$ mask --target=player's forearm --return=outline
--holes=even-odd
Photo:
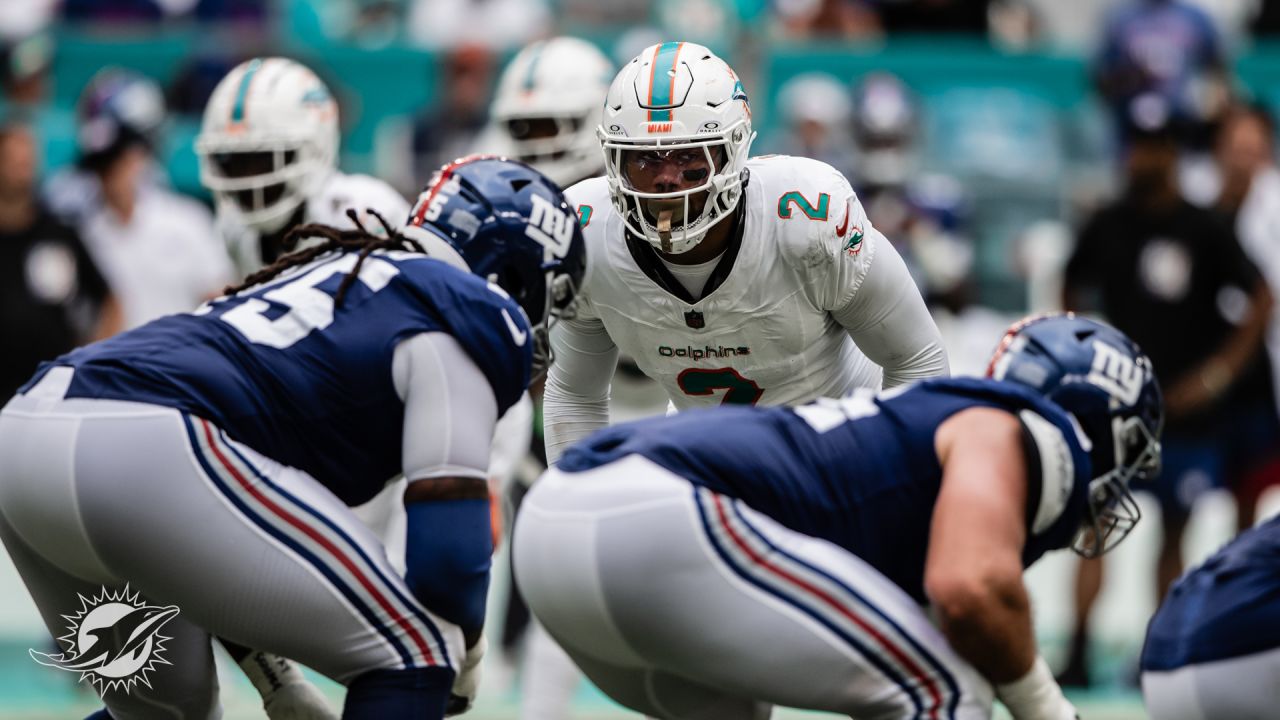
[[[985,579],[963,572],[959,577],[949,580],[934,580],[929,588],[931,599],[937,610],[941,627],[951,646],[993,684],[1007,683],[1022,677],[1033,665],[1036,655],[1029,599],[1020,578],[994,577]]]
[[[469,646],[476,641],[483,627],[490,566],[493,549],[487,481],[482,478],[433,478],[411,482],[404,495],[407,514],[406,581],[413,594],[427,609],[460,627]]]
[[[602,328],[579,327],[581,324],[565,323],[553,329],[551,339],[555,360],[548,372],[544,393],[543,424],[548,463],[554,464],[565,449],[607,425],[610,382],[617,363],[617,348]]]
[[[1036,651],[1029,600],[1019,573],[994,575],[986,578],[955,576],[954,580],[934,581],[930,592],[938,611],[942,629],[952,647],[995,686],[997,696],[1006,706],[1016,720],[1071,720],[1076,714]]]
[[[586,399],[572,397],[549,379],[544,397],[543,422],[548,464],[554,465],[565,450],[598,430],[608,426],[609,422],[608,394]]]

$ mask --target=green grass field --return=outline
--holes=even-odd
[[[0,720],[71,720],[84,717],[99,707],[95,697],[86,685],[78,684],[74,675],[38,665],[27,656],[27,646],[12,642],[0,643]],[[1121,690],[1107,690],[1074,697],[1084,720],[1139,720],[1145,717],[1137,693]],[[252,687],[226,658],[221,658],[219,673],[226,720],[262,720],[266,716]],[[638,720],[640,716],[621,709],[584,683],[578,692],[572,717],[564,720]],[[477,707],[466,717],[476,720],[514,720],[517,716],[518,699],[514,689],[490,685],[484,686]],[[340,707],[343,691],[340,686],[313,675],[313,679],[325,690],[335,708]],[[774,713],[774,720],[835,717],[827,714],[780,710]]]

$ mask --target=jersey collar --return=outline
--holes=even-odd
[[[746,189],[749,179],[748,175],[742,184],[742,192],[732,221],[733,227],[725,251],[704,286],[701,297],[694,298],[666,267],[651,244],[636,237],[624,228],[623,232],[627,247],[635,263],[648,278],[668,293],[690,305],[694,305],[712,293],[723,284],[732,270],[742,242],[745,227]]]

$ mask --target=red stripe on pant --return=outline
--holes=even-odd
[[[824,591],[767,561],[746,543],[730,524],[723,505],[723,496],[712,494],[720,524],[737,547],[755,563],[783,580],[804,590],[852,622],[885,649],[911,676],[922,680],[933,705],[928,709],[929,716],[936,719],[942,706],[941,694],[936,683],[909,657],[876,629],[854,614]]]
[[[200,421],[207,443],[218,461],[241,486],[262,505],[273,513],[304,533],[338,560],[360,583],[386,613],[393,618],[398,625],[406,631],[419,651],[431,665],[437,664],[428,644],[422,636],[402,614],[394,610],[386,599],[346,556],[328,540],[304,522],[292,516],[268,498],[244,478],[242,474],[233,466],[216,445],[208,422],[202,419]]]

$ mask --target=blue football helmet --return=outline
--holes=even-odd
[[[551,362],[548,329],[554,320],[572,317],[575,297],[586,270],[585,244],[576,214],[554,182],[529,166],[498,156],[473,155],[452,162],[436,173],[420,194],[403,233],[410,238],[423,229],[445,241],[473,273],[501,288],[523,308],[533,330],[535,378]]]
[[[1028,386],[1072,414],[1088,439],[1093,478],[1088,489],[1089,517],[1072,544],[1072,549],[1084,557],[1097,557],[1121,542],[1142,516],[1129,488],[1134,479],[1146,480],[1158,475],[1161,457],[1160,436],[1164,418],[1162,396],[1149,359],[1132,340],[1114,327],[1068,313],[1028,318],[1011,327],[998,346],[987,372],[989,377]]]
[[[131,71],[114,68],[106,68],[95,75],[81,93],[77,106],[77,128],[76,143],[82,162],[88,165],[109,162],[125,146],[135,142],[154,149],[167,116],[163,91],[153,80]]]

